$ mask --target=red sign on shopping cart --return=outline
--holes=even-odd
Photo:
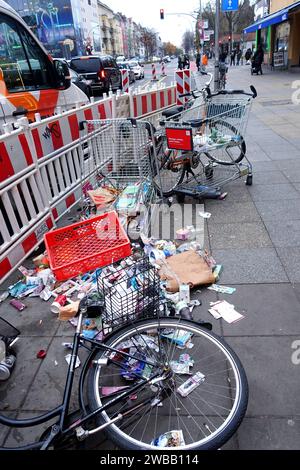
[[[193,147],[192,128],[181,128],[183,127],[178,128],[174,127],[175,128],[166,128],[167,145],[169,149],[189,151],[193,151]]]

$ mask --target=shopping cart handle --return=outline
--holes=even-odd
[[[193,96],[193,92],[186,92],[188,93],[180,94],[179,93],[179,97]]]
[[[252,85],[251,84],[250,89],[252,92],[253,99],[257,97],[257,92],[254,86]]]
[[[183,125],[187,125],[193,128],[200,128],[203,124],[207,122],[207,119],[191,119],[193,120],[188,120],[184,122],[182,122]]]

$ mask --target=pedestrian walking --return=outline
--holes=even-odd
[[[230,56],[231,60],[230,63],[231,67],[233,64],[235,67],[236,50],[237,49],[233,49]]]
[[[183,59],[181,55],[179,55],[178,58],[178,69],[182,70],[183,68]]]
[[[250,63],[250,60],[252,56],[252,50],[249,48],[248,48],[245,54],[246,65],[250,65],[251,61]]]
[[[190,62],[188,54],[186,54],[184,55],[183,64],[183,68],[188,69],[190,68]]]
[[[239,49],[237,52],[236,56],[237,58],[237,64],[235,65],[239,66],[241,58],[242,58],[242,51]]]
[[[198,72],[200,71],[201,65],[201,55],[199,51],[198,50],[196,57],[196,64]]]

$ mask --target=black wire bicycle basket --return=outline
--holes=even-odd
[[[97,278],[98,293],[103,299],[103,305],[102,320],[104,325],[111,328],[117,327],[122,324],[143,318],[157,316],[159,312],[160,302],[160,279],[156,270],[150,263],[148,257],[144,257],[136,261],[131,256],[123,259],[120,263],[112,265],[102,271]]]

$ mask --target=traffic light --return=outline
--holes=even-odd
[[[164,19],[164,9],[160,9],[160,19]]]
[[[229,42],[231,40],[231,36],[229,36],[228,39]]]

